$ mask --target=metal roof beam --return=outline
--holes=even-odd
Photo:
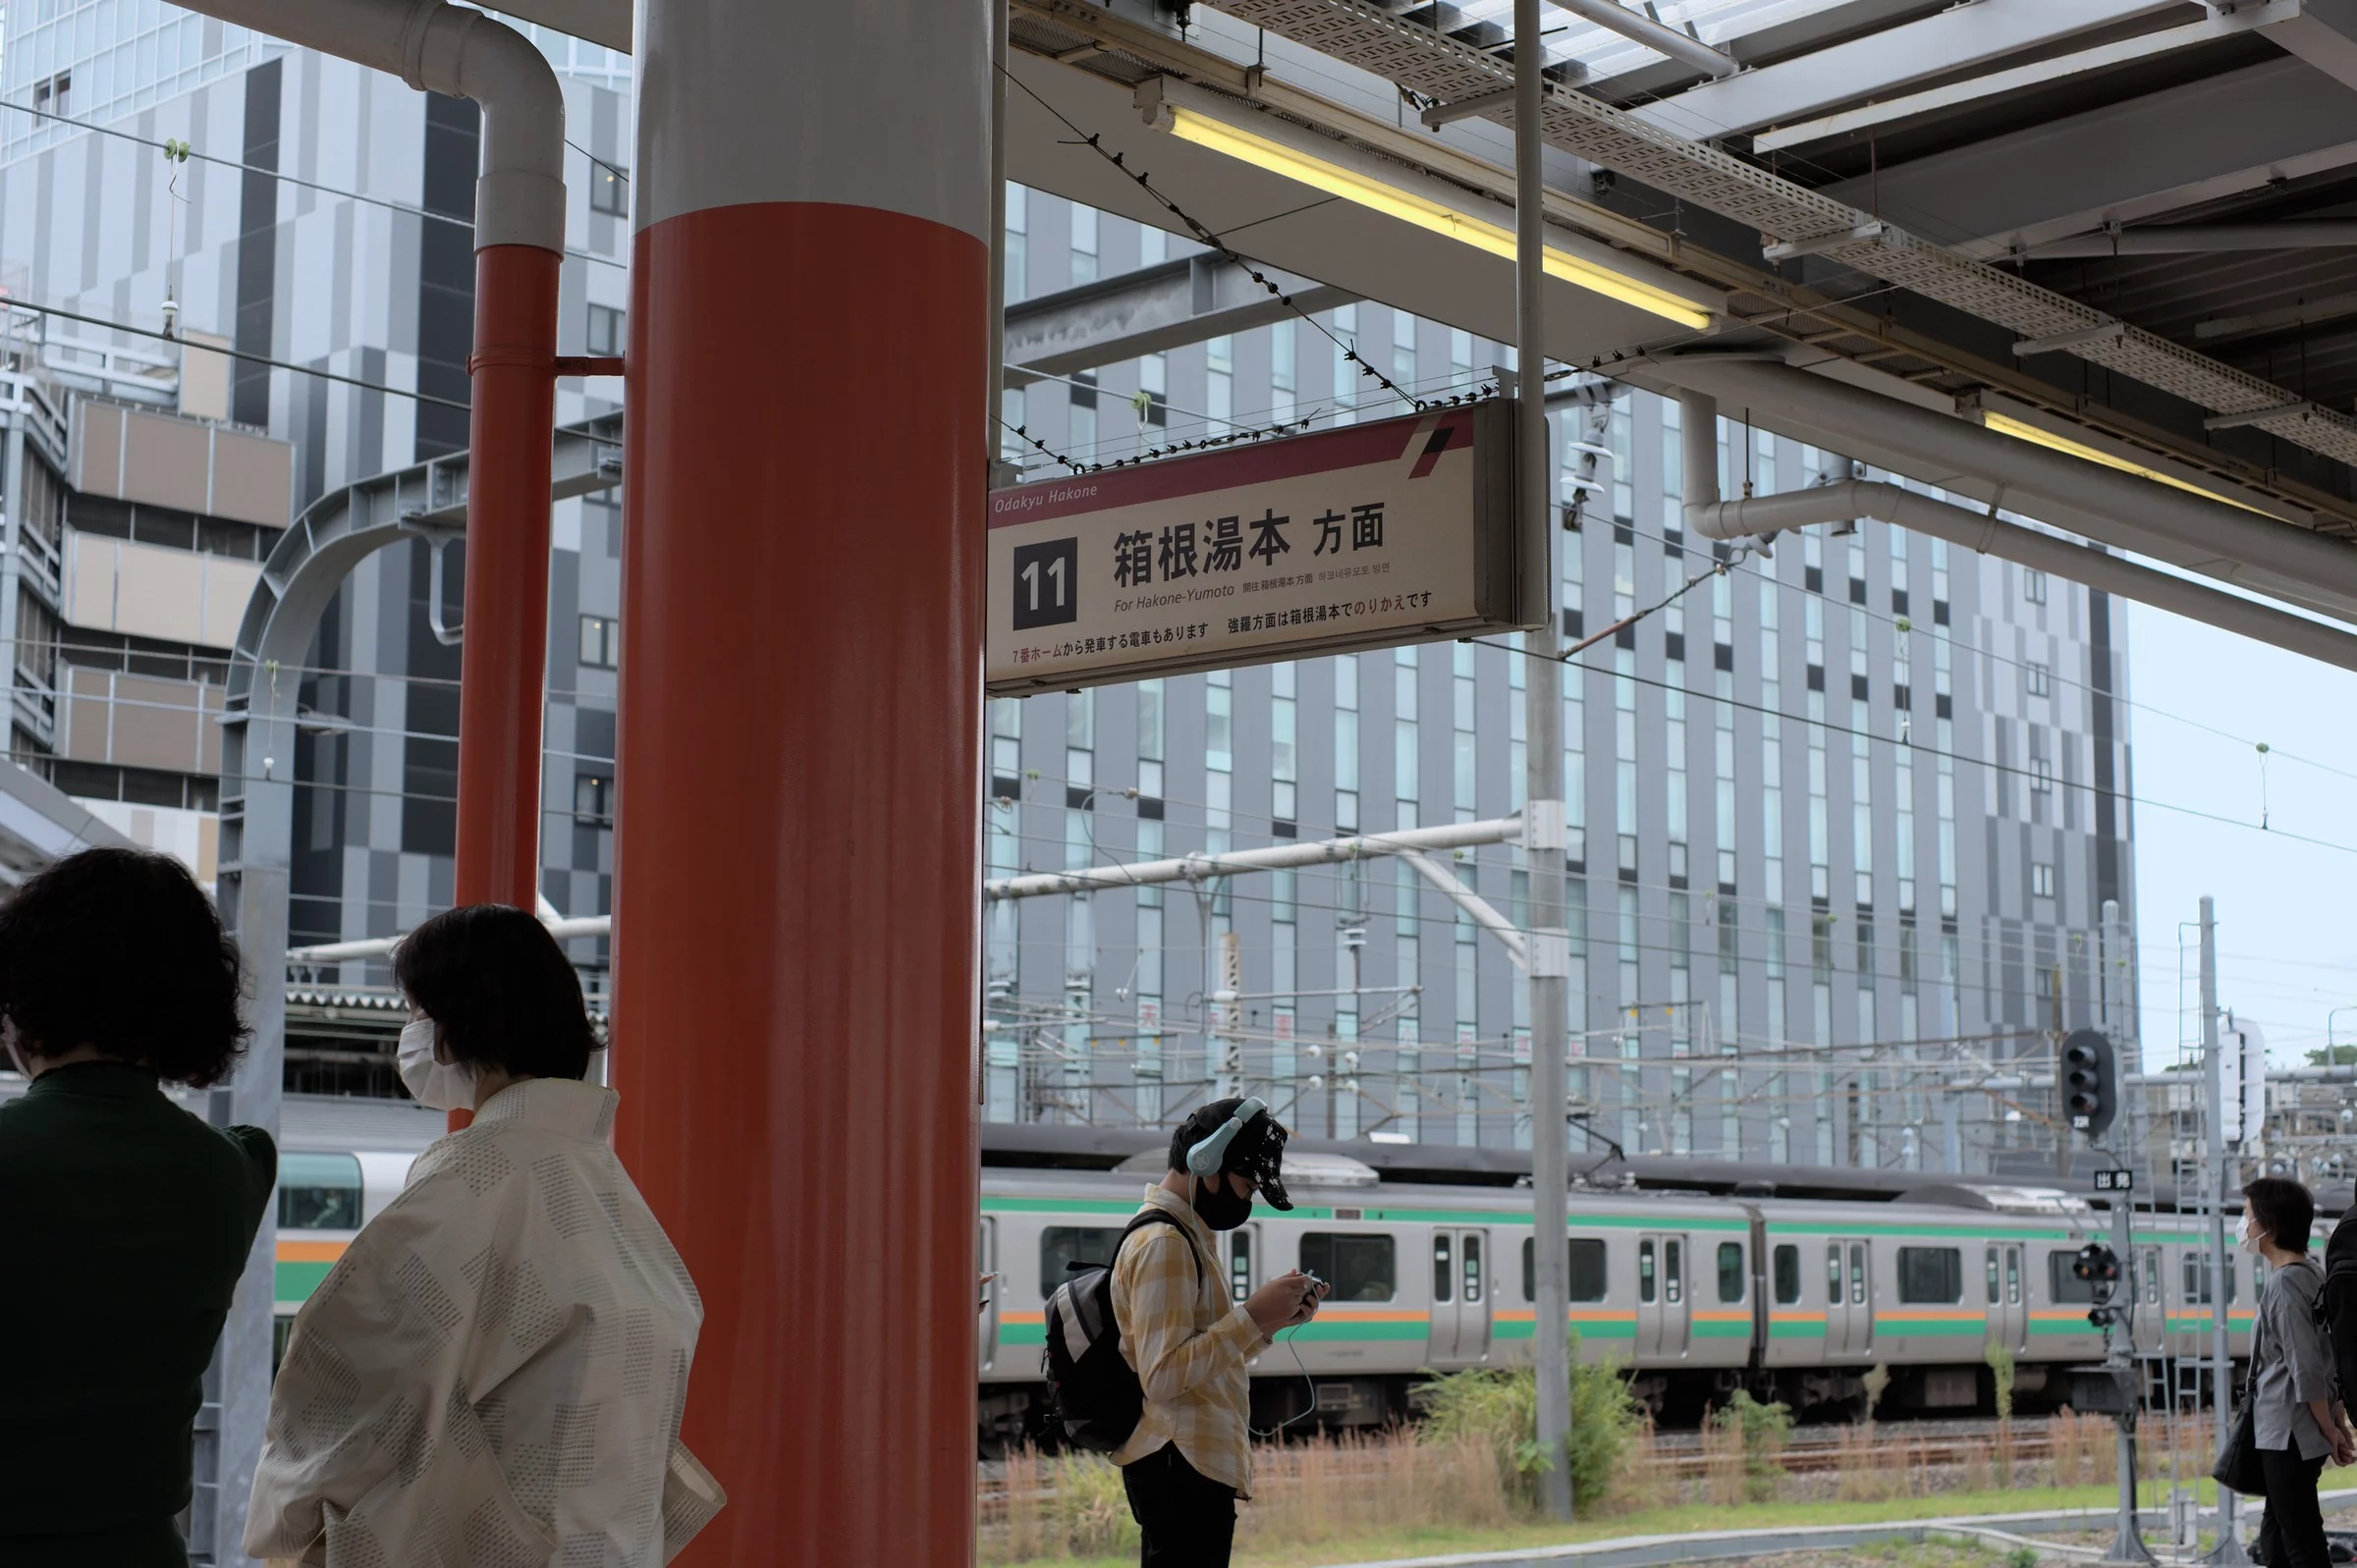
[[[1840,105],[1887,95],[1939,76],[2145,16],[2192,10],[2180,0],[2076,0],[2065,6],[2048,0],[1982,0],[1694,88],[1630,112],[1664,129],[1698,139],[1755,131],[1817,115]]]
[[[2348,87],[2357,88],[2357,0],[2301,0],[2296,15],[2272,35],[2283,46],[2311,66]]]
[[[1067,375],[1243,331],[1291,317],[1294,311],[1236,265],[1211,254],[1178,259],[1014,304],[1006,312],[1006,386],[1019,387],[1046,377]],[[1302,310],[1313,312],[1355,301],[1359,296],[1272,268],[1259,270]]]
[[[2111,225],[2130,224],[2323,170],[2357,164],[2357,102],[2343,86],[2287,57],[1879,170],[1879,174],[1826,188],[1824,195],[1872,209],[1971,256],[1989,259]]]
[[[1753,140],[1754,153],[1767,153],[1846,135],[2062,79],[2083,72],[2126,64],[2302,16],[2302,0],[2274,0],[2230,13],[2219,13],[2185,26],[2162,29],[1900,95],[1760,132]]]

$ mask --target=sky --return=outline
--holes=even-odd
[[[2220,1006],[2261,1025],[2273,1065],[2298,1065],[2325,1043],[2329,1010],[2349,1007],[2334,1023],[2334,1039],[2357,1043],[2357,675],[2141,605],[2128,613],[2128,722],[2135,805],[2133,825],[2141,1038],[2149,1070],[2173,1063],[2180,1041],[2198,1044],[2198,898],[2216,899]]]

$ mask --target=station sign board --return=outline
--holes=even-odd
[[[1497,400],[995,491],[989,496],[987,688],[994,695],[1021,694],[1509,629],[1516,625],[1511,403]]]

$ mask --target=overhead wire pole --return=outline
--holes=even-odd
[[[2214,899],[2204,894],[2199,904],[2200,998],[2205,1090],[2212,1101],[2206,1122],[2209,1187],[2212,1202],[2209,1292],[2212,1310],[2212,1394],[2219,1451],[2222,1452],[2230,1437],[2231,1354],[2229,1336],[2229,1292],[2232,1259],[2227,1249],[2224,1222],[2225,1199],[2233,1184],[2223,1121],[2226,1108],[2217,1000],[2217,965]],[[2237,1565],[2250,1563],[2236,1527],[2236,1495],[2229,1487],[2219,1487],[2217,1544],[2205,1560],[2215,1564]]]
[[[1516,213],[1516,499],[1526,647],[1527,764],[1525,816],[1531,931],[1526,944],[1532,1042],[1529,1087],[1533,1162],[1536,1421],[1545,1507],[1555,1519],[1569,1521],[1574,1505],[1569,1469],[1566,1067],[1568,941],[1566,930],[1562,680],[1550,513],[1543,298],[1545,243],[1542,133],[1543,52],[1540,0],[1514,0],[1514,116]]]

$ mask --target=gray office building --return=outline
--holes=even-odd
[[[1986,1168],[1992,1149],[2052,1144],[2043,1086],[2001,1100],[1959,1088],[2004,1072],[2051,1072],[2053,1031],[2091,1020],[2100,953],[2124,954],[2131,905],[2123,620],[2108,596],[1874,522],[1735,553],[1681,530],[1679,406],[1642,392],[1598,390],[1598,405],[1560,411],[1562,624],[1572,642],[1639,618],[1577,656],[1565,688],[1573,1109],[1595,1149],[1811,1162]],[[1491,1145],[1527,1144],[1528,993],[1505,947],[1402,859],[1374,855],[1317,868],[992,903],[987,921],[987,1108],[993,1120],[1168,1122],[1214,1092],[1220,1054],[1241,1042],[1242,1081],[1304,1133]],[[1499,819],[1522,806],[1525,659],[1518,638],[1449,642],[992,703],[987,844],[992,877]],[[1475,393],[1508,351],[1365,301],[1010,393],[1010,453],[1042,478],[1182,440],[1408,411],[1341,354],[1344,344],[1411,397]],[[1101,292],[1112,273],[1165,262],[1162,237],[1030,191],[1010,198],[1012,293]],[[1719,421],[1723,492],[1767,494],[1852,476],[1850,460]],[[1520,848],[1457,850],[1453,873],[1518,924],[1525,891]]]
[[[1580,654],[1566,685],[1574,1094],[1586,1137],[1603,1149],[1935,1167],[2052,1136],[1968,1084],[2051,1052],[2051,1030],[2090,1017],[2108,900],[2131,909],[2123,621],[2105,595],[1871,523],[1734,556],[1681,532],[1677,406],[1627,390],[1560,413],[1562,628],[1577,640],[1654,607],[1698,573],[1727,568]],[[293,507],[464,446],[477,125],[473,107],[154,5],[99,0],[8,12],[6,100],[26,111],[109,121],[110,136],[18,112],[0,140],[0,266],[20,297],[80,312],[73,352],[156,347],[102,323],[155,329],[169,298],[183,334],[345,380],[241,361],[228,368],[219,424],[291,444]],[[1403,861],[1375,855],[1315,869],[993,903],[987,920],[986,1109],[996,1120],[1159,1124],[1208,1095],[1222,1043],[1240,1045],[1243,1079],[1305,1133],[1504,1146],[1527,1142],[1527,994],[1507,951]],[[1507,818],[1522,805],[1524,654],[1506,638],[1413,647],[991,704],[987,832],[992,876]],[[365,562],[328,612],[303,681],[292,934],[297,944],[395,935],[449,900],[459,651],[434,634],[429,549],[418,541]],[[1504,349],[1361,299],[1124,359],[1037,378],[1008,396],[1005,455],[1035,480],[1178,441],[1389,415],[1408,407],[1343,357],[1345,347],[1416,399],[1476,394]],[[558,504],[551,595],[542,892],[565,916],[610,909],[621,514],[615,490]],[[564,80],[575,153],[560,351],[618,352],[624,334],[631,118],[627,61],[541,28]],[[1017,188],[1008,198],[1009,297],[1019,311],[1197,254],[1164,233]],[[349,1026],[350,1000],[383,994],[381,962],[305,971],[290,1086],[390,1090],[382,1028]],[[1850,472],[1847,459],[1723,423],[1723,486],[1765,494]],[[1521,918],[1521,849],[1503,842],[1459,852],[1450,869],[1509,919]],[[134,652],[218,680],[225,645],[146,635]],[[619,382],[561,383],[561,423],[613,412]],[[162,365],[112,395],[177,416],[180,380]],[[605,955],[586,941],[574,949],[594,992]],[[17,754],[54,772],[42,742],[19,728]],[[175,799],[201,818],[213,796],[180,780]],[[118,790],[158,794],[135,766],[112,773]],[[197,160],[169,164],[164,139],[192,141]],[[237,535],[249,573],[268,539]]]

